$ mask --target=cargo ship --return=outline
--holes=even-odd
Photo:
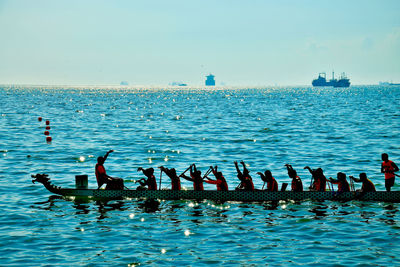
[[[330,86],[335,87],[349,87],[350,85],[350,81],[346,76],[343,72],[339,79],[335,79],[334,76],[334,72],[332,72],[332,80],[331,78],[328,82],[326,79],[326,74],[325,72],[323,73],[319,73],[318,78],[313,80],[312,83],[313,86],[321,86],[326,87]]]

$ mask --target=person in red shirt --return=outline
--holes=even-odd
[[[399,171],[399,169],[398,167],[393,161],[389,160],[389,158],[388,154],[384,153],[380,156],[382,157],[381,172],[385,174],[385,185],[386,191],[391,191],[391,188],[394,184],[395,180],[395,176],[396,176],[395,172]]]
[[[104,184],[106,184],[106,189],[124,189],[123,180],[124,179],[112,177],[108,175],[107,174],[104,165],[104,163],[110,153],[114,152],[114,150],[109,150],[103,157],[101,156],[97,158],[97,163],[95,166],[95,173],[98,186],[98,190]]]
[[[165,172],[167,175],[171,180],[171,190],[181,190],[181,185],[179,176],[177,176],[175,168],[173,168],[169,169],[162,166],[158,167],[160,168],[161,172]]]
[[[303,186],[302,181],[298,175],[297,174],[296,170],[294,170],[292,166],[289,164],[285,164],[286,167],[288,171],[288,175],[291,179],[292,177],[291,190],[291,191],[298,192],[302,192],[303,190]]]
[[[342,173],[343,172],[338,172],[337,175],[337,179],[332,179],[330,176],[330,182],[334,184],[338,184],[338,188],[337,192],[350,192],[350,186],[346,179],[346,174]]]
[[[147,187],[147,189],[150,190],[157,190],[157,184],[156,179],[154,175],[154,170],[153,168],[143,169],[141,166],[140,168],[139,166],[138,171],[142,171],[145,176],[147,177],[147,179],[143,178],[139,180],[138,181],[142,187],[148,186]]]
[[[179,176],[189,181],[192,181],[193,183],[193,189],[196,191],[202,191],[204,190],[203,183],[203,179],[201,176],[201,171],[197,170],[195,163],[190,166],[190,177],[189,177],[184,174],[182,174]]]
[[[222,172],[218,172],[217,166],[215,166],[215,168],[212,166],[210,166],[210,168],[213,174],[216,178],[216,180],[213,180],[207,177],[208,176],[204,177],[208,180],[204,180],[206,183],[211,184],[216,184],[217,188],[217,191],[228,191],[228,186],[226,180],[222,174]]]
[[[278,191],[278,184],[276,180],[272,175],[272,174],[270,170],[266,170],[264,173],[258,172],[256,173],[259,174],[261,178],[264,182],[264,184],[267,183],[267,187],[266,191],[269,191],[274,192]]]
[[[374,185],[372,181],[368,179],[366,173],[360,173],[359,175],[359,179],[356,178],[352,176],[349,176],[349,178],[356,182],[362,182],[362,186],[360,190],[356,190],[362,192],[375,192],[376,190]]]
[[[254,191],[254,185],[251,176],[249,175],[249,171],[246,167],[244,162],[243,161],[239,162],[242,164],[243,168],[243,172],[241,172],[238,166],[238,162],[236,160],[234,163],[238,174],[237,175],[237,176],[241,182],[236,189],[236,190],[253,191]]]
[[[315,170],[312,169],[308,166],[307,166],[303,168],[306,169],[307,169],[312,175],[313,182],[310,188],[310,191],[326,191],[326,184],[327,180],[324,174],[323,175],[323,170],[320,168],[319,168]]]

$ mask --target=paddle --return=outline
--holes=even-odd
[[[206,172],[202,179],[204,180],[204,178],[209,178],[207,177],[211,172],[212,171],[210,167]]]
[[[332,188],[332,192],[335,192],[334,189],[333,183],[330,181],[331,186]]]
[[[313,175],[311,180],[309,189],[312,189],[313,187],[314,177]]]
[[[179,177],[180,177],[186,173],[192,166],[193,164],[189,166],[184,172],[179,175]]]
[[[264,189],[265,183],[265,181],[262,187],[262,191]]]
[[[332,191],[331,187],[329,182],[327,182],[329,190]]]
[[[161,186],[162,176],[162,172],[161,170],[160,175],[159,186],[159,190],[161,190]]]
[[[350,176],[350,181],[351,191],[353,191],[354,193],[355,189],[354,186],[354,182],[352,178]]]

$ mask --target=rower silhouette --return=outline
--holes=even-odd
[[[258,172],[256,173],[259,174],[265,185],[266,182],[267,184],[267,188],[264,190],[274,192],[278,191],[278,184],[276,180],[272,175],[271,171],[270,170],[266,170],[264,173]],[[264,186],[263,187],[264,189]]]
[[[175,167],[170,169],[163,167],[165,166],[160,166],[159,168],[161,172],[165,172],[167,175],[171,180],[171,190],[181,190],[181,184],[179,176],[176,173]]]
[[[144,168],[140,167],[136,170],[138,171],[142,171],[143,173],[147,178],[148,179],[143,178],[137,181],[143,188],[143,189],[147,187],[148,190],[157,190],[157,184],[156,179],[154,175],[154,168],[142,169]]]
[[[291,179],[292,177],[291,190],[291,191],[300,192],[304,191],[303,190],[303,186],[302,181],[298,175],[297,174],[296,170],[293,169],[292,165],[288,164],[285,164],[286,167],[288,172],[288,175]]]
[[[246,167],[244,162],[243,161],[239,162],[242,164],[243,168],[243,172],[241,172],[238,166],[238,162],[236,161],[234,161],[235,166],[237,171],[237,176],[241,182],[236,188],[235,190],[254,191],[254,185],[252,179],[252,178],[249,173],[250,172]]]
[[[189,167],[190,169],[190,177],[187,176],[183,173],[179,176],[189,181],[192,181],[193,183],[193,187],[195,191],[202,191],[204,190],[203,183],[203,179],[201,176],[201,171],[197,169],[195,164],[193,164]]]
[[[389,160],[389,157],[387,153],[383,153],[381,156],[383,163],[382,161],[381,168],[381,173],[384,173],[385,175],[385,185],[386,191],[391,191],[391,188],[394,184],[395,180],[395,176],[400,176],[394,173],[400,170],[399,169],[398,167],[393,161]]]
[[[114,150],[110,150],[103,156],[104,157],[100,156],[97,158],[97,163],[95,167],[95,173],[98,186],[99,190],[103,184],[107,184],[105,189],[124,189],[124,186],[123,179],[109,176],[106,172],[104,165],[104,164],[110,153],[114,152]]]

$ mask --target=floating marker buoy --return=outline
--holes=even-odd
[[[48,136],[47,135],[46,140],[48,143],[52,141],[52,137]]]
[[[48,120],[46,120],[46,125],[50,125],[50,121]]]
[[[49,131],[46,131],[45,130],[44,135],[49,135]]]
[[[42,117],[38,117],[38,121],[41,122],[42,121]]]
[[[46,130],[50,130],[50,126],[46,126]]]

